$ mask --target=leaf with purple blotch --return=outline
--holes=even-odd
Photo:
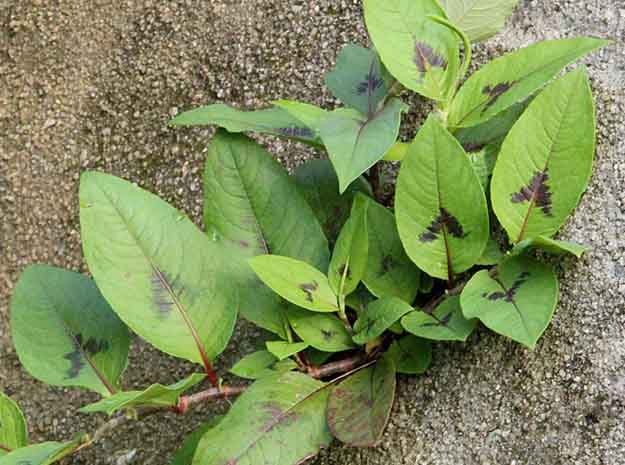
[[[451,296],[446,298],[430,313],[419,310],[410,313],[401,319],[401,323],[405,330],[412,334],[425,339],[449,341],[465,341],[475,328],[477,324],[477,320],[464,317],[460,305],[460,300],[458,296]]]

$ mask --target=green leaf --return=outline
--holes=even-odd
[[[591,249],[587,246],[567,241],[558,240],[543,236],[538,236],[531,239],[524,240],[515,245],[511,253],[514,255],[518,255],[531,248],[537,248],[553,255],[559,255],[570,254],[581,259],[582,255]]]
[[[515,257],[505,261],[491,272],[481,271],[475,274],[464,289],[461,298],[463,314],[468,318],[478,318],[490,329],[532,349],[550,322],[558,300],[558,281],[552,268],[527,257]]]
[[[355,347],[350,335],[342,322],[337,318],[335,314],[323,313],[314,313],[298,308],[290,307],[287,312],[290,323],[295,333],[305,342],[316,349],[326,352],[337,352],[351,349]]]
[[[202,424],[192,433],[187,436],[180,447],[176,452],[169,463],[169,465],[192,465],[193,456],[194,456],[198,445],[201,439],[208,431],[216,426],[223,418],[223,416],[219,415],[212,418],[208,421]]]
[[[334,96],[341,100],[344,104],[357,110],[364,115],[373,115],[388,94],[392,80],[382,65],[378,56],[375,51],[352,44],[348,44],[343,47],[338,57],[334,70],[326,75],[325,80],[326,85],[332,92]]]
[[[184,392],[202,381],[206,378],[205,374],[194,373],[188,377],[171,385],[167,386],[158,383],[154,384],[142,391],[124,391],[94,403],[82,407],[79,411],[83,413],[88,413],[105,412],[110,416],[115,412],[125,408],[136,407],[162,407],[177,406],[179,398]]]
[[[311,104],[296,101],[286,100],[278,100],[271,102],[276,106],[287,112],[290,116],[303,123],[314,131],[316,140],[319,138],[319,130],[321,122],[329,115],[328,111]]]
[[[360,314],[354,326],[354,330],[353,341],[362,345],[379,337],[388,329],[405,315],[413,310],[412,306],[402,300],[395,297],[386,297],[369,304],[364,312]]]
[[[285,359],[306,349],[310,345],[305,342],[301,342],[291,343],[284,341],[267,341],[266,346],[269,352],[270,352],[281,361]]]
[[[333,312],[338,311],[337,298],[331,288],[326,276],[317,269],[304,262],[287,257],[275,255],[260,255],[249,260],[250,265],[261,280],[275,292],[290,302],[307,309],[319,312]]]
[[[317,366],[322,365],[328,361],[334,354],[333,352],[324,352],[314,348],[310,347],[304,353],[306,358],[312,365]]]
[[[6,455],[6,450],[14,450],[28,445],[28,439],[27,425],[23,414],[18,405],[0,390],[0,457]]]
[[[258,351],[248,355],[235,364],[229,372],[243,378],[250,379],[257,379],[276,374],[280,374],[297,368],[297,364],[293,361],[288,359],[280,361],[270,351],[265,350]]]
[[[375,365],[358,371],[335,386],[329,395],[327,409],[327,419],[329,427],[335,437],[348,445],[358,447],[374,447],[381,438],[390,416],[395,394],[396,382],[396,374],[393,362],[390,357],[384,356]]]
[[[225,272],[233,255],[216,242],[207,240],[205,235],[184,215],[154,195],[120,178],[90,171],[81,175],[80,192],[80,216],[83,247],[86,261],[103,295],[115,311],[137,334],[166,353],[192,361],[205,364],[223,351],[233,331],[238,307],[237,290]]]
[[[494,143],[486,146],[476,152],[472,152],[466,153],[469,159],[484,192],[488,192],[491,178],[500,148],[500,143]]]
[[[295,180],[300,191],[311,207],[329,240],[334,242],[348,217],[354,196],[359,192],[368,196],[372,196],[370,184],[362,177],[351,183],[347,190],[342,194],[339,193],[339,185],[338,178],[329,160],[310,160],[297,167],[294,174]]]
[[[329,283],[336,295],[343,297],[355,290],[366,272],[367,267],[368,249],[367,218],[367,211],[369,203],[364,196],[357,196],[354,200],[351,216],[342,229],[335,246],[328,271],[328,277]]]
[[[193,465],[257,464],[272,465],[297,465],[317,454],[320,449],[329,446],[332,440],[325,418],[328,391],[324,384],[300,373],[287,373],[279,376],[265,378],[255,382],[249,389],[238,398],[229,412],[217,426],[206,433],[200,441],[193,461]]]
[[[49,465],[61,459],[74,452],[80,442],[80,437],[72,441],[62,442],[45,442],[24,447],[17,449],[6,455],[0,458],[0,465]]]
[[[493,173],[491,192],[494,212],[514,243],[541,235],[548,236],[555,234],[578,203],[590,179],[595,149],[595,120],[592,96],[585,69],[581,68],[568,74],[551,84],[533,101],[514,127],[504,142]]]
[[[273,108],[251,111],[241,111],[223,104],[213,104],[181,113],[168,123],[173,126],[199,126],[216,125],[225,129],[230,133],[251,132],[265,133],[309,143],[319,144],[317,129],[309,126],[293,116],[287,111],[281,108]]]
[[[210,145],[204,172],[204,219],[209,235],[235,249],[231,252],[230,259],[234,282],[239,283],[240,310],[243,317],[261,327],[273,332],[286,340],[284,329],[285,321],[281,299],[259,281],[247,262],[246,258],[267,253],[288,256],[304,261],[323,270],[327,269],[329,254],[327,241],[317,219],[293,180],[279,163],[272,159],[271,155],[259,145],[245,136],[228,134],[219,130]]]
[[[57,386],[78,386],[88,388],[106,396],[115,392],[118,387],[119,379],[126,366],[130,339],[129,331],[112,310],[92,280],[80,274],[44,265],[30,265],[22,274],[15,288],[11,302],[11,325],[12,337],[20,362],[31,375],[43,382]]]
[[[469,78],[459,91],[450,106],[448,119],[450,127],[469,127],[482,123],[513,105],[524,100],[549,81],[569,64],[583,56],[610,43],[604,40],[583,37],[579,38],[547,41],[538,43],[496,59],[483,67]]]
[[[407,374],[423,374],[431,364],[432,356],[432,347],[430,341],[411,335],[407,335],[392,343],[388,350],[388,356],[393,359],[398,373]]]
[[[459,48],[457,35],[449,28],[429,18],[429,16],[445,17],[445,13],[435,0],[420,0],[416,1],[398,0],[364,0],[364,12],[367,29],[384,65],[397,80],[407,88],[417,92],[426,97],[436,100],[445,100],[453,89],[457,77],[459,65]]]
[[[402,142],[396,142],[386,153],[383,158],[383,160],[388,161],[403,161],[408,151],[410,144]]]
[[[398,233],[395,219],[390,211],[373,200],[368,200],[369,204],[368,211],[367,224],[369,243],[369,252],[367,270],[363,281],[367,288],[377,297],[397,297],[409,303],[413,301],[416,295],[420,280],[421,273],[408,257],[405,252]]]
[[[402,112],[406,111],[408,107],[398,99],[392,99],[380,110],[369,117],[362,116],[357,111],[342,109],[336,110],[321,124],[321,135],[339,180],[340,193],[343,193],[353,181],[379,161],[394,144],[398,136]]]
[[[494,239],[491,236],[488,241],[487,245],[482,255],[475,264],[486,266],[489,265],[495,265],[501,262],[506,255],[501,251],[499,243]]]
[[[472,317],[464,318],[460,304],[460,298],[457,296],[450,296],[437,306],[431,314],[421,311],[415,311],[405,316],[401,321],[402,326],[409,332],[422,338],[434,340],[457,341],[465,341],[475,328],[477,324],[477,320],[467,319]]]
[[[397,227],[406,252],[419,268],[434,277],[452,280],[453,276],[472,267],[484,252],[489,235],[489,218],[485,196],[479,181],[462,147],[435,117],[431,116],[420,130],[410,148],[409,153],[402,164],[397,183],[396,208]]]
[[[511,14],[519,0],[440,0],[440,4],[445,10],[450,21],[466,33],[472,42],[483,41],[493,36],[503,28],[506,20]]]

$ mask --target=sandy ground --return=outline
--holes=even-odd
[[[284,96],[326,105],[334,105],[321,80],[345,42],[365,40],[358,0],[321,0],[0,0],[0,387],[23,405],[34,440],[68,438],[73,432],[90,430],[103,419],[76,414],[77,408],[95,397],[88,393],[42,386],[21,370],[8,338],[7,317],[8,298],[21,269],[29,263],[43,262],[85,271],[79,243],[77,181],[82,170],[97,169],[123,176],[151,189],[200,222],[202,153],[211,130],[169,130],[166,120],[181,110],[220,100],[252,108]],[[467,344],[437,345],[433,366],[426,376],[401,380],[394,416],[379,448],[371,450],[353,450],[337,446],[323,453],[317,464],[371,464],[625,465],[625,35],[625,2],[621,0],[524,0],[503,34],[476,49],[478,61],[537,40],[585,34],[613,38],[616,44],[586,59],[596,95],[599,130],[598,153],[592,185],[562,236],[591,245],[593,251],[579,263],[569,259],[561,264],[562,298],[555,321],[533,353],[481,330]],[[163,465],[186,432],[215,412],[206,408],[182,419],[173,416],[130,426],[69,463],[98,465],[109,463],[124,450],[138,449],[137,464]],[[162,356],[142,342],[136,341],[124,386],[137,388],[152,382],[171,382],[191,372],[192,366]],[[301,146],[263,139],[289,168],[315,154]],[[251,350],[256,330],[242,324],[222,366]],[[404,134],[414,134],[413,118],[407,117]],[[417,113],[422,102],[413,98]]]

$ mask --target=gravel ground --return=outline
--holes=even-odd
[[[101,419],[76,414],[76,408],[95,398],[89,393],[43,386],[21,371],[7,334],[7,301],[21,269],[29,263],[43,262],[85,271],[79,243],[77,184],[80,171],[93,168],[123,176],[151,189],[200,222],[202,153],[211,130],[169,130],[166,120],[181,110],[218,100],[253,108],[280,97],[297,98],[328,106],[335,105],[321,81],[344,42],[365,40],[359,1],[293,0],[0,0],[0,354],[0,387],[22,404],[30,422],[32,437],[37,440],[66,438],[76,431],[90,431]],[[524,0],[503,33],[476,50],[477,61],[543,39],[584,34],[615,38],[615,44],[587,59],[597,101],[599,132],[598,153],[592,185],[562,237],[589,244],[593,251],[580,262],[569,260],[561,263],[562,300],[553,323],[534,353],[480,330],[467,344],[437,345],[433,366],[426,376],[401,380],[394,416],[379,448],[357,451],[337,446],[323,453],[317,464],[445,464],[625,465],[625,136],[625,3],[621,0]],[[138,449],[137,464],[163,465],[184,434],[215,411],[203,409],[183,419],[174,417],[132,425],[68,463],[104,465],[126,450]],[[124,385],[135,388],[155,381],[170,382],[191,372],[192,366],[165,357],[136,340]],[[262,139],[288,167],[316,154],[298,145]],[[242,353],[250,352],[256,331],[244,324],[222,363],[227,366]],[[415,114],[406,118],[405,135],[415,134],[414,120],[424,103],[414,97]]]

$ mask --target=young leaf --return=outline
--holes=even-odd
[[[27,424],[22,412],[16,403],[0,390],[0,457],[6,455],[8,450],[13,450],[27,446],[28,442]]]
[[[460,28],[469,38],[473,42],[483,41],[493,36],[503,28],[506,20],[511,14],[519,0],[475,0],[471,1],[461,0],[440,0],[440,4],[445,10],[450,21]]]
[[[445,17],[445,13],[435,0],[417,0],[413,1],[397,0],[364,0],[364,12],[367,29],[384,65],[397,80],[407,88],[417,92],[426,97],[436,100],[445,100],[452,89],[457,77],[459,65],[459,48],[457,35],[450,29],[432,20],[428,16]]]
[[[368,200],[369,204],[367,212],[367,225],[369,244],[367,267],[363,282],[373,295],[380,298],[390,296],[397,297],[409,303],[413,301],[416,295],[419,285],[421,273],[408,257],[401,242],[393,214],[387,209],[373,200]]]
[[[396,369],[398,373],[407,374],[423,374],[431,364],[432,354],[432,347],[430,341],[411,335],[407,335],[392,343],[388,350],[388,356],[392,358],[395,364]]]
[[[266,346],[268,351],[281,361],[287,359],[287,358],[304,350],[310,345],[305,342],[301,342],[291,343],[284,341],[267,341]]]
[[[327,419],[329,427],[335,437],[348,445],[358,447],[374,447],[382,436],[390,415],[394,399],[396,384],[396,372],[392,359],[385,355],[374,366],[363,369],[346,378],[334,387],[329,395],[327,409]]]
[[[334,243],[341,229],[348,217],[354,196],[359,192],[368,196],[372,196],[370,184],[362,177],[352,182],[344,193],[340,195],[338,178],[329,160],[323,160],[309,160],[296,168],[294,175],[298,188],[314,212],[328,239]]]
[[[583,254],[591,249],[587,246],[567,241],[558,240],[543,236],[538,236],[533,238],[524,240],[515,245],[511,253],[514,255],[518,255],[531,248],[538,248],[550,254],[557,255],[571,254],[578,258],[581,258]]]
[[[11,302],[11,325],[12,337],[20,362],[31,375],[48,384],[59,386],[78,386],[88,388],[106,396],[117,391],[119,378],[126,367],[130,336],[126,327],[111,309],[92,280],[80,274],[44,265],[30,265],[22,274],[15,288]]]
[[[80,192],[80,217],[84,255],[90,270],[103,295],[115,311],[137,334],[166,353],[205,365],[224,349],[233,331],[238,307],[237,288],[225,271],[232,257],[220,244],[210,240],[184,215],[154,195],[114,176],[93,172],[81,175]]]
[[[354,331],[353,340],[358,344],[362,345],[379,337],[388,329],[405,315],[413,310],[412,306],[402,300],[395,297],[386,297],[369,304],[364,312],[360,314],[354,326]]]
[[[80,441],[80,437],[74,440],[61,443],[59,442],[45,442],[24,447],[17,449],[6,455],[0,458],[1,465],[50,465],[60,460],[70,454],[74,452]]]
[[[464,318],[460,304],[460,298],[457,296],[452,296],[445,299],[442,303],[437,306],[431,314],[421,311],[416,311],[408,314],[401,321],[402,326],[409,332],[422,338],[434,340],[455,341],[465,341],[475,328],[478,320]]]
[[[495,265],[501,262],[505,256],[505,255],[501,250],[498,242],[491,237],[490,237],[488,241],[487,245],[482,255],[475,264],[486,266],[489,265]]]
[[[180,395],[206,378],[205,374],[194,373],[188,377],[171,385],[167,386],[158,383],[154,384],[142,391],[126,391],[120,392],[112,396],[82,407],[79,411],[85,413],[105,412],[110,416],[115,412],[125,408],[134,407],[161,407],[176,406]]]
[[[326,85],[332,92],[334,96],[341,100],[344,104],[357,110],[364,115],[372,116],[377,110],[379,105],[389,93],[391,78],[383,67],[375,51],[352,44],[348,44],[343,47],[338,57],[334,70],[326,75],[325,80]]]
[[[192,433],[187,436],[180,447],[176,452],[169,463],[169,465],[192,465],[193,456],[194,456],[200,440],[208,431],[216,426],[223,418],[223,416],[219,415],[212,418],[208,421],[202,424]]]
[[[546,41],[538,43],[496,59],[483,67],[469,78],[456,95],[450,106],[448,120],[450,127],[465,127],[474,126],[484,122],[513,105],[524,100],[549,81],[570,63],[591,52],[608,44],[608,41],[584,37],[580,38]]]
[[[248,355],[235,364],[230,370],[230,373],[243,378],[250,379],[257,379],[276,374],[280,374],[297,368],[297,364],[293,361],[288,359],[280,362],[270,351],[265,350],[258,351]]]
[[[484,192],[467,156],[460,145],[432,115],[420,130],[410,148],[409,153],[403,162],[397,182],[396,209],[397,226],[405,250],[418,267],[433,277],[451,280],[455,274],[463,272],[475,264],[482,254],[489,237],[488,211]]]
[[[245,136],[229,134],[220,130],[211,141],[204,171],[204,219],[209,236],[236,249],[231,254],[233,281],[239,284],[240,308],[242,316],[259,326],[286,338],[284,331],[285,321],[281,299],[260,282],[245,259],[257,255],[272,253],[291,257],[304,261],[325,271],[329,260],[329,254],[327,241],[315,215],[286,171],[259,145]]]
[[[402,112],[406,111],[408,107],[398,99],[392,99],[380,110],[369,116],[363,116],[354,110],[340,109],[334,111],[321,125],[321,135],[339,180],[339,189],[342,194],[350,184],[382,158],[395,142],[398,136]]]
[[[481,271],[475,274],[464,289],[461,298],[463,314],[468,318],[478,318],[490,329],[532,349],[550,322],[558,300],[558,283],[555,273],[549,266],[536,261],[528,257],[515,257],[505,261],[491,272]]]
[[[304,262],[287,257],[275,255],[260,255],[249,260],[249,264],[262,281],[275,292],[288,301],[304,308],[319,312],[333,312],[338,311],[337,298],[331,288],[326,276],[317,269]]]
[[[565,221],[567,217],[576,206],[590,179],[595,149],[595,121],[592,97],[587,75],[581,67],[549,85],[530,105],[506,138],[493,173],[491,192],[494,212],[514,243],[541,235],[548,236],[553,235]]]
[[[315,313],[294,307],[290,307],[287,312],[290,323],[295,333],[305,342],[316,349],[326,352],[338,352],[355,348],[355,344],[353,342],[350,335],[342,322],[334,314],[322,313]]]
[[[369,203],[364,196],[357,196],[354,200],[351,215],[341,231],[335,246],[328,271],[328,277],[329,283],[336,295],[341,296],[347,295],[354,291],[365,274],[367,268],[368,246],[367,221],[367,211]]]
[[[229,412],[217,426],[207,432],[200,441],[192,465],[260,464],[269,465],[297,465],[316,455],[320,449],[328,446],[333,441],[325,419],[328,390],[324,384],[300,373],[287,373],[282,375],[262,379],[256,382],[238,398]]]

